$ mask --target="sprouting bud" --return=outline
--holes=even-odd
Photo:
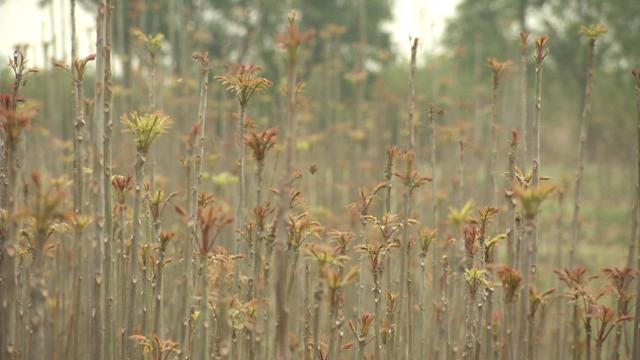
[[[161,231],[159,235],[160,243],[160,249],[163,253],[165,251],[167,246],[169,242],[175,238],[175,233],[170,231]]]
[[[524,32],[520,32],[520,45],[522,50],[525,50],[528,44],[529,33],[526,31],[522,31]]]
[[[78,81],[82,81],[82,80],[84,76],[86,64],[90,61],[91,61],[95,60],[96,56],[95,54],[91,54],[81,59],[74,59],[73,64],[75,72],[75,80]]]
[[[539,37],[535,40],[536,52],[535,59],[538,64],[542,62],[546,57],[548,54],[548,50],[547,45],[548,41],[548,37],[549,36],[546,35]]]
[[[273,128],[270,128],[260,132],[251,132],[246,135],[244,140],[246,145],[251,149],[253,154],[256,161],[260,162],[264,160],[268,151],[276,144],[277,136],[277,129]]]
[[[141,114],[137,112],[131,112],[133,113],[123,115],[121,119],[122,124],[126,127],[126,131],[133,133],[135,137],[137,150],[144,154],[147,154],[153,141],[154,141],[156,137],[165,132],[170,126],[171,121],[169,117],[161,113],[149,113]]]
[[[239,104],[242,108],[246,107],[253,95],[264,91],[272,85],[272,82],[265,78],[256,76],[256,73],[262,69],[254,65],[247,66],[239,64],[232,67],[228,66],[226,75],[213,77],[228,91],[234,94]]]
[[[144,45],[149,55],[153,59],[158,55],[162,48],[164,37],[163,33],[158,33],[154,35],[148,35],[138,29],[134,29],[133,32],[134,37]]]
[[[543,201],[551,195],[556,190],[555,186],[542,185],[540,186],[524,188],[518,185],[513,188],[514,195],[521,201],[522,211],[526,219],[530,220],[535,218]]]
[[[489,287],[489,283],[486,279],[487,270],[481,269],[472,268],[464,270],[464,279],[467,283],[470,294],[475,297],[477,293],[481,286]]]
[[[493,85],[495,89],[498,87],[501,77],[508,67],[512,65],[512,61],[506,61],[502,62],[497,60],[494,58],[488,58],[487,63],[492,72]]]
[[[288,14],[288,21],[290,26],[293,26],[295,24],[296,16],[296,12],[292,10]]]
[[[112,177],[112,185],[116,192],[116,198],[118,203],[123,204],[126,202],[127,193],[131,190],[132,186],[132,178],[133,177],[129,176],[116,175]]]
[[[601,24],[594,24],[596,25],[586,26],[581,26],[580,31],[580,33],[585,35],[589,40],[595,42],[599,36],[607,32],[607,29],[605,25]]]
[[[418,229],[418,235],[420,244],[421,256],[426,256],[430,247],[430,246],[435,238],[436,234],[436,230],[428,228]]]
[[[522,278],[518,271],[508,266],[505,266],[498,269],[497,274],[501,281],[503,288],[505,292],[505,299],[507,303],[513,303],[517,295],[518,291]]]

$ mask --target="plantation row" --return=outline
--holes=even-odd
[[[501,113],[511,61],[487,60],[490,94],[487,124],[470,121],[450,127],[448,116],[465,112],[438,99],[422,102],[416,90],[418,39],[411,40],[407,104],[385,99],[378,82],[372,99],[366,99],[367,73],[363,56],[356,64],[358,71],[344,75],[339,67],[327,66],[322,100],[310,98],[318,84],[312,81],[309,91],[298,76],[306,73],[304,45],[317,39],[314,33],[297,29],[295,12],[289,14],[285,32],[275,37],[282,48],[284,87],[280,90],[253,65],[222,65],[203,51],[192,54],[194,72],[175,79],[163,71],[164,35],[136,33],[142,48],[139,94],[118,88],[113,57],[114,0],[101,0],[98,7],[96,55],[77,56],[74,0],[71,7],[72,62],[41,73],[29,66],[26,47],[20,47],[9,57],[12,85],[0,93],[0,119],[2,131],[0,266],[0,354],[2,359],[498,359],[640,359],[640,282],[635,280],[640,262],[637,233],[640,186],[637,182],[626,263],[595,270],[581,252],[586,246],[582,203],[590,199],[584,173],[597,40],[607,30],[601,25],[583,27],[587,68],[581,116],[572,141],[577,156],[570,184],[544,175],[556,159],[541,161],[541,133],[546,125],[542,79],[550,38],[521,32],[517,103],[521,112],[514,131]],[[63,102],[46,107],[46,120],[37,101],[24,95],[40,78],[56,72],[68,75],[72,90],[72,118],[59,115],[60,121],[74,123],[69,139],[58,139],[50,133]],[[337,88],[343,75],[352,82],[356,98],[342,99]],[[634,76],[640,155],[640,70]],[[535,73],[534,93],[527,93],[527,70]],[[340,33],[320,35],[324,42]],[[128,104],[144,102],[136,111]]]

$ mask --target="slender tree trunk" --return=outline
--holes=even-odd
[[[438,269],[441,268],[439,252],[439,245],[437,239],[438,234],[439,216],[438,218],[439,204],[437,190],[437,154],[436,152],[437,148],[436,144],[437,130],[433,106],[431,106],[429,110],[430,144],[431,142],[430,166],[432,174],[431,186],[432,198],[432,216],[433,228],[436,232],[436,239],[431,246],[432,258],[432,295],[433,301],[431,321],[431,333],[429,350],[431,354],[436,354],[436,358],[439,358],[441,339],[438,331],[436,331],[436,326],[438,319],[438,311],[437,302],[440,298],[440,293],[439,274]],[[422,334],[421,341],[423,341],[427,330],[425,316],[425,322],[422,326]],[[424,358],[425,354],[421,352],[420,356]],[[424,301],[424,293],[420,301]],[[426,274],[423,274],[422,282]],[[443,288],[442,291],[447,291]]]
[[[135,166],[134,204],[133,208],[132,229],[131,257],[129,263],[129,274],[131,278],[128,292],[127,316],[125,338],[127,342],[126,349],[126,360],[133,360],[135,352],[133,342],[127,339],[134,334],[137,312],[137,284],[140,273],[138,265],[141,219],[141,197],[142,185],[144,178],[144,171],[145,155],[141,151],[137,151]]]
[[[636,103],[637,119],[637,149],[636,158],[637,164],[636,193],[635,195],[637,203],[640,203],[640,69],[636,69],[633,73],[635,80]],[[640,358],[640,301],[636,301],[640,298],[640,280],[636,280],[636,291],[635,314],[632,331],[633,341],[633,350],[632,354],[634,359]],[[636,246],[637,253],[633,254],[636,256],[636,272],[640,267],[640,246]],[[636,237],[635,241],[639,241]],[[636,231],[636,235],[637,237],[637,229]]]
[[[271,261],[274,244],[266,244],[265,255],[264,278],[264,289],[265,309],[263,317],[264,346],[264,357],[267,359],[271,359],[271,353],[270,348],[271,340],[270,336],[271,331],[269,329],[271,325],[271,316],[272,312],[270,307],[269,300],[271,297]]]
[[[358,305],[357,314],[363,314],[365,310],[365,286],[366,276],[363,271],[360,271],[358,275],[359,276],[358,285]],[[367,246],[367,222],[365,218],[367,214],[364,212],[360,214],[360,231],[358,237],[362,246]],[[363,269],[365,265],[365,258],[364,256],[360,258],[359,268]]]
[[[527,221],[524,225],[524,247],[525,251],[523,265],[525,272],[521,295],[520,311],[522,316],[519,333],[520,339],[520,352],[519,356],[525,355],[525,359],[530,360],[528,349],[533,340],[534,336],[533,332],[530,333],[528,324],[534,320],[530,317],[526,315],[529,313],[529,288],[531,285],[531,278],[529,275],[529,270],[531,266],[530,262],[532,258],[531,255],[533,247],[533,241],[532,237],[535,226],[533,223]]]
[[[384,175],[385,179],[385,191],[384,212],[382,216],[387,213],[391,213],[391,196],[392,184],[391,182],[393,174],[393,163],[395,155],[396,147],[389,147],[387,150],[387,161],[385,167],[385,171]],[[386,255],[385,260],[385,268],[389,270],[383,274],[385,274],[385,288],[392,290],[391,269],[391,257]]]
[[[585,88],[585,100],[578,126],[579,142],[578,141],[577,164],[574,193],[574,207],[572,223],[573,233],[569,257],[569,268],[574,267],[576,255],[576,250],[580,236],[580,216],[581,204],[580,206],[582,180],[584,169],[584,150],[586,142],[588,122],[591,114],[591,101],[593,74],[593,64],[595,52],[595,39],[590,39],[589,42],[587,60],[587,78]]]
[[[410,263],[410,256],[408,240],[408,218],[409,214],[408,203],[410,200],[409,189],[406,187],[403,199],[403,228],[400,273],[400,285],[399,283],[400,292],[398,300],[398,309],[400,316],[399,323],[404,325],[400,329],[400,333],[398,345],[402,346],[402,359],[407,359],[411,354],[409,337],[410,339],[410,305],[406,305],[406,309],[403,307],[405,299],[405,290],[408,294],[409,279],[408,274],[408,263]],[[419,39],[412,39],[411,46],[411,56],[409,86],[408,123],[409,137],[408,141],[409,150],[413,150],[415,145],[414,133],[415,95],[415,82],[416,62],[417,48]],[[407,304],[411,302],[406,299]]]
[[[585,337],[586,359],[587,360],[591,360],[592,356],[592,338],[591,319],[587,316],[586,323],[585,328],[586,326],[585,333],[586,337]]]
[[[526,169],[529,160],[528,145],[528,123],[527,121],[528,117],[527,94],[527,55],[528,35],[523,28],[520,34],[521,43],[520,44],[520,72],[519,76],[520,86],[520,112],[521,122],[520,127],[523,156],[522,159]]]
[[[133,71],[133,53],[130,29],[132,26],[131,18],[133,13],[131,4],[129,3],[134,0],[117,0],[119,13],[118,20],[119,27],[121,31],[119,35],[121,38],[119,43],[123,48],[123,54],[122,58],[124,90],[127,92],[131,92],[135,78]],[[130,111],[132,100],[125,95],[123,105],[125,112]]]
[[[558,325],[559,333],[555,343],[556,360],[565,360],[567,353],[566,349],[567,345],[568,324],[571,323],[567,321],[567,312],[570,308],[564,303],[557,303],[556,307],[558,314]],[[557,269],[563,269],[563,257],[564,249],[563,244],[565,239],[564,222],[564,203],[565,197],[563,195],[558,197],[558,204],[559,210],[555,221],[557,230],[556,235],[557,239],[555,249],[556,253],[555,258],[555,265]],[[557,290],[561,287],[559,279],[556,277],[555,282]]]
[[[498,194],[497,181],[497,155],[498,141],[497,137],[498,105],[498,99],[499,75],[494,75],[491,108],[491,120],[490,124],[491,134],[491,154],[489,159],[490,179],[491,188],[490,191],[490,202],[495,208],[497,205]]]
[[[546,56],[546,37],[541,37],[536,40],[536,62],[535,66],[536,82],[536,87],[535,110],[532,126],[533,136],[532,183],[534,187],[540,186],[540,124],[542,104],[542,63]],[[535,285],[536,279],[536,267],[539,242],[539,222],[537,216],[534,220],[533,239],[531,258],[531,267],[528,272],[528,276],[530,276],[532,284]]]
[[[465,360],[470,360],[473,354],[474,338],[473,323],[472,319],[474,315],[473,309],[476,298],[469,290],[465,298],[465,317],[464,324],[465,322],[464,345],[463,353],[462,355]],[[467,270],[472,268],[467,266]],[[471,264],[473,261],[471,259]]]
[[[494,357],[493,330],[494,331],[493,321],[492,317],[493,313],[493,290],[487,287],[485,290],[486,292],[485,328],[484,343],[484,359],[493,359]],[[491,281],[490,276],[487,281]]]
[[[157,66],[155,54],[151,54],[150,58],[149,79],[149,108],[151,113],[154,113],[156,111],[157,103],[156,85],[157,71]],[[150,148],[149,155],[148,165],[149,177],[149,182],[152,190],[155,188],[156,157],[157,151],[157,146],[153,143]]]
[[[114,259],[113,246],[113,231],[112,216],[108,218],[110,224],[106,224],[104,195],[105,197],[103,169],[103,144],[102,139],[104,131],[104,90],[103,86],[104,76],[104,61],[105,5],[104,0],[101,0],[98,5],[98,11],[96,19],[96,68],[94,106],[94,114],[91,128],[92,132],[94,191],[92,200],[96,219],[95,224],[96,238],[94,257],[100,256],[99,249],[104,242],[104,268],[105,272],[104,281],[105,291],[103,301],[105,320],[104,346],[103,350],[105,360],[115,360],[115,327],[116,319],[115,315],[116,307],[114,296],[114,284],[115,280],[113,270]],[[98,292],[99,283],[97,273],[94,282],[94,292]],[[110,178],[107,186],[111,187]],[[107,236],[105,238],[105,228]]]
[[[113,232],[111,186],[111,177],[112,173],[111,156],[112,110],[112,89],[111,70],[112,48],[113,0],[105,0],[98,9],[104,13],[104,38],[103,47],[98,48],[102,52],[103,66],[102,70],[103,82],[100,84],[102,88],[102,98],[100,104],[95,103],[103,108],[95,113],[99,116],[96,123],[102,130],[102,145],[101,149],[103,177],[102,187],[104,198],[102,212],[104,216],[104,225],[106,230],[104,239],[106,256],[105,261],[109,285],[106,284],[105,293],[107,300],[106,306],[107,326],[106,330],[107,340],[106,345],[112,349],[116,337],[109,339],[114,334],[113,327],[113,320],[107,319],[112,317],[113,301],[113,292],[111,286],[113,275],[109,274],[112,260],[108,258],[112,255]],[[111,360],[116,356],[107,349],[105,352],[107,360]],[[97,46],[101,42],[97,38]],[[124,228],[124,222],[119,225]],[[124,283],[119,286],[125,287]],[[95,88],[98,89],[98,83]]]
[[[164,249],[160,248],[159,251],[158,258],[155,263],[156,272],[154,276],[154,303],[153,327],[152,334],[154,334],[160,338],[163,338],[162,329],[163,321],[162,323],[163,311],[163,275],[165,256],[166,254]],[[159,233],[157,229],[155,233]],[[159,228],[159,223],[156,224]]]
[[[426,279],[427,275],[426,266],[426,254],[419,254],[420,274],[418,294],[418,307],[420,312],[417,324],[419,331],[419,348],[418,353],[420,358],[424,358],[424,354],[427,349],[426,340],[427,334],[426,328],[428,323],[426,307],[424,302],[426,290]],[[431,323],[435,329],[435,321]],[[431,353],[435,355],[435,351]]]
[[[419,40],[418,38],[414,38],[411,43],[411,61],[410,66],[409,89],[409,99],[408,112],[409,148],[411,150],[413,150],[415,146],[414,131],[414,118],[416,105],[415,104],[416,99],[415,84],[416,63],[417,51]]]
[[[209,292],[209,282],[208,259],[208,254],[200,254],[201,282],[202,292],[201,305],[200,310],[202,318],[202,331],[201,335],[203,340],[202,347],[202,353],[203,359],[210,359],[209,330],[209,308],[208,304]],[[221,320],[225,322],[225,319]]]
[[[323,289],[323,285],[319,280],[316,284],[316,288],[314,292],[314,304],[313,333],[313,358],[316,360],[320,359],[320,317],[322,305]],[[318,277],[322,276],[320,268],[318,271],[319,272]]]
[[[0,167],[2,171],[0,178],[3,182],[1,202],[2,208],[6,210],[7,224],[0,238],[0,261],[1,271],[0,284],[3,294],[7,294],[1,301],[2,324],[0,324],[0,331],[2,339],[0,354],[5,355],[9,359],[14,359],[17,355],[17,330],[18,322],[17,315],[19,307],[17,303],[19,292],[19,287],[17,282],[16,263],[18,248],[16,221],[12,218],[15,212],[16,192],[18,173],[20,167],[18,150],[19,138],[12,138],[7,132],[3,131],[2,151],[4,161]],[[15,80],[11,94],[10,111],[16,113],[19,89],[23,84],[23,75],[21,70],[15,74]],[[26,61],[22,52],[18,51],[17,56],[19,62]]]
[[[359,38],[357,64],[357,71],[362,74],[366,74],[365,62],[366,58],[367,42],[366,19],[366,0],[358,0],[358,34]],[[356,101],[355,108],[356,112],[355,121],[355,128],[359,130],[362,126],[363,116],[363,112],[362,110],[364,101],[366,82],[367,84],[366,77],[358,82],[356,93]]]
[[[375,360],[381,360],[382,356],[381,331],[380,323],[381,323],[380,311],[381,295],[382,292],[380,284],[380,272],[378,269],[374,269],[373,274],[373,287],[372,291],[374,300],[374,325],[375,337],[374,342],[375,348],[374,352],[375,356]]]
[[[596,348],[595,359],[598,360],[602,360],[603,342],[604,341],[597,340],[596,343]]]
[[[256,237],[252,246],[253,256],[253,269],[252,278],[250,282],[249,297],[248,301],[254,298],[261,298],[258,294],[257,285],[260,279],[262,247],[264,234],[262,229],[258,228],[257,230]],[[264,160],[257,160],[256,169],[256,208],[262,207],[262,187],[264,164]],[[251,346],[255,348],[257,344],[255,343],[256,331],[255,326],[252,332]]]
[[[622,323],[614,324],[615,328],[615,332],[614,343],[613,348],[611,354],[611,360],[620,360],[620,348],[622,337],[622,333],[624,324]],[[617,316],[620,317],[627,315],[625,312],[626,310],[623,305],[624,301],[621,297],[618,300]]]
[[[193,203],[197,199],[193,199],[192,190],[193,192],[194,163],[193,165],[195,152],[192,146],[190,147],[187,154],[186,177],[187,184],[191,187],[187,192],[186,201],[186,206],[189,211],[190,222],[185,222],[185,231],[189,237],[189,241],[185,241],[182,248],[181,281],[181,293],[178,314],[178,318],[181,326],[179,336],[183,344],[188,342],[187,338],[189,334],[191,322],[191,313],[190,300],[193,293],[192,285],[193,261],[193,245],[196,239],[193,230]],[[180,353],[180,360],[183,360],[191,354],[187,349],[183,349]]]
[[[572,320],[572,332],[573,336],[572,341],[573,341],[572,348],[572,360],[579,360],[580,356],[579,341],[580,332],[579,327],[579,311],[577,303],[574,303],[573,307]]]
[[[513,197],[513,187],[516,181],[515,167],[516,159],[516,154],[518,143],[518,133],[513,129],[510,145],[510,150],[508,156],[508,175],[506,199],[508,208],[509,230],[507,234],[507,262],[509,266],[517,269],[516,252],[516,246],[515,242],[516,238],[516,203]]]
[[[449,272],[449,259],[447,255],[443,255],[441,260],[442,272],[442,290],[441,294],[442,300],[442,312],[443,316],[441,320],[441,331],[440,342],[443,338],[445,342],[445,360],[451,360],[453,356],[453,345],[451,340],[451,336],[449,322],[449,315],[450,311],[448,294]]]
[[[296,116],[297,56],[297,48],[300,44],[289,44],[288,70],[287,81],[287,125],[285,161],[285,174],[280,187],[278,212],[276,216],[276,238],[274,246],[275,252],[275,257],[279,260],[277,266],[277,279],[275,283],[276,317],[276,352],[278,360],[288,360],[288,320],[289,310],[286,299],[286,284],[288,265],[288,255],[286,249],[286,221],[288,214],[289,193],[291,186],[291,178],[293,174],[293,164],[295,153],[297,127]],[[295,29],[295,18],[290,17],[290,28]]]
[[[215,353],[220,359],[225,353],[228,358],[230,350],[232,351],[229,341],[230,336],[233,332],[230,328],[229,319],[228,302],[226,277],[220,276],[218,279],[219,282],[218,287],[218,304],[217,306],[219,314],[217,314],[217,331],[215,341]],[[220,266],[218,270],[219,272],[229,271]]]
[[[153,276],[151,254],[152,250],[151,246],[154,241],[157,241],[158,237],[151,223],[148,210],[144,220],[144,231],[142,249],[142,267],[141,272],[142,284],[141,288],[142,306],[142,315],[141,334],[148,338],[152,338],[151,330],[152,326],[152,321],[150,317],[153,311]]]
[[[514,315],[513,302],[506,302],[506,300],[504,304],[505,308],[505,343],[503,346],[503,350],[505,354],[505,358],[509,360],[515,360],[515,349],[516,345],[514,342],[514,333],[513,329],[515,322]]]
[[[339,290],[332,290],[332,293],[330,299],[330,313],[329,322],[330,320],[329,346],[327,352],[328,358],[335,358],[335,352],[336,336],[338,324],[338,304]]]
[[[200,124],[198,146],[198,151],[195,155],[192,164],[193,173],[192,177],[191,200],[192,239],[192,243],[196,243],[198,239],[197,234],[197,221],[198,199],[202,179],[203,163],[205,156],[205,147],[206,115],[208,94],[209,74],[210,68],[208,58],[208,54],[202,53],[200,60],[201,64],[199,101],[198,110],[198,124]],[[185,255],[190,257],[190,254]]]
[[[245,200],[244,196],[245,188],[245,135],[247,111],[246,105],[241,105],[240,109],[238,129],[239,165],[238,200],[237,198],[236,213],[235,248],[235,253],[239,253],[243,252],[242,245],[242,234],[244,230],[244,216]],[[234,283],[234,287],[239,291],[239,278],[240,266],[235,266]]]
[[[121,308],[115,307],[118,323],[117,329],[120,336],[120,344],[117,350],[116,354],[119,354],[121,359],[125,358],[126,344],[125,331],[127,295],[126,289],[128,284],[126,267],[127,261],[127,253],[125,241],[125,226],[126,222],[125,218],[126,206],[126,201],[118,202],[117,206],[118,212],[118,233],[119,253],[116,274],[116,278],[118,282],[117,303]],[[116,239],[112,236],[113,242]]]
[[[527,318],[527,355],[526,359],[531,360],[535,359],[534,355],[535,345],[535,320],[534,315],[530,314]]]
[[[45,305],[47,298],[47,294],[44,276],[44,263],[45,259],[43,246],[45,241],[45,235],[38,231],[32,264],[30,283],[30,293],[31,311],[29,324],[31,332],[29,351],[29,360],[44,360],[46,357],[45,342]]]
[[[314,346],[312,342],[311,325],[312,318],[313,308],[311,304],[311,284],[309,264],[305,264],[304,296],[304,305],[305,309],[304,318],[304,339],[303,337],[304,353],[305,353],[304,358],[306,360],[310,360],[314,357],[312,355]],[[265,341],[266,339],[266,333],[265,336]]]
[[[634,264],[634,260],[636,252],[636,246],[638,235],[638,218],[639,200],[635,195],[633,200],[634,204],[631,213],[631,224],[629,244],[627,258],[626,266],[632,268],[633,268]],[[633,188],[636,193],[640,193],[640,188],[638,184],[638,180],[636,180],[636,184],[634,184]]]
[[[524,223],[524,219],[519,218],[516,221],[516,233],[518,238],[516,256],[519,258],[520,272],[523,276],[522,287],[521,285],[520,292],[519,305],[516,314],[516,335],[517,339],[516,350],[516,359],[524,359],[526,355],[526,327],[529,302],[529,277],[527,276],[529,267],[529,257],[527,256],[529,245],[528,229]]]
[[[77,59],[76,18],[75,14],[76,0],[70,0],[71,39],[71,73],[73,84],[73,111],[74,117],[73,150],[74,154],[73,169],[74,184],[73,191],[74,217],[79,217],[83,212],[83,180],[82,147],[84,120],[84,116],[82,96],[82,82],[74,64]],[[77,251],[76,272],[76,309],[75,314],[74,353],[83,355],[85,341],[83,327],[83,298],[80,296],[84,288],[84,253],[85,247],[81,230],[75,229],[74,234],[74,247]],[[100,334],[96,323],[97,317],[92,315],[90,325],[90,338],[91,352],[95,351],[96,358],[100,358]],[[92,301],[97,299],[94,295]]]
[[[572,238],[569,253],[569,261],[568,268],[573,268],[576,261],[576,250],[580,236],[581,222],[580,224],[581,196],[582,179],[584,170],[584,151],[587,134],[587,128],[591,110],[591,105],[590,101],[592,89],[593,67],[593,62],[595,51],[595,39],[590,39],[589,42],[587,60],[587,72],[585,88],[585,99],[581,115],[578,124],[578,133],[579,139],[578,144],[576,172],[574,190],[573,215],[572,220]],[[574,360],[576,359],[577,353],[577,341],[576,332],[574,329]]]

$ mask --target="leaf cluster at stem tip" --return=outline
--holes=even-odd
[[[171,121],[169,117],[161,113],[146,113],[142,114],[137,112],[133,112],[128,114],[123,115],[120,122],[126,127],[125,131],[133,133],[135,137],[136,145],[138,151],[144,154],[148,153],[150,147],[154,140],[161,134],[165,132],[170,126]]]

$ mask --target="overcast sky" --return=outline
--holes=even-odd
[[[393,8],[394,18],[392,23],[386,25],[385,29],[391,33],[395,49],[404,55],[408,56],[410,36],[421,38],[421,51],[437,49],[438,42],[443,32],[446,19],[453,15],[455,7],[459,0],[395,0]],[[36,66],[42,66],[44,56],[41,45],[43,41],[51,38],[51,28],[49,12],[50,7],[38,8],[38,0],[5,0],[0,7],[0,53],[4,57],[10,54],[15,43],[26,43],[31,44],[29,56]],[[79,50],[80,55],[94,52],[93,40],[94,16],[78,8],[77,15]],[[62,12],[68,15],[70,0],[53,0],[54,4],[53,9],[55,18],[59,20]],[[57,38],[58,58],[63,52],[61,23],[57,21],[54,25]],[[65,35],[67,52],[70,51],[70,41],[69,26]]]

